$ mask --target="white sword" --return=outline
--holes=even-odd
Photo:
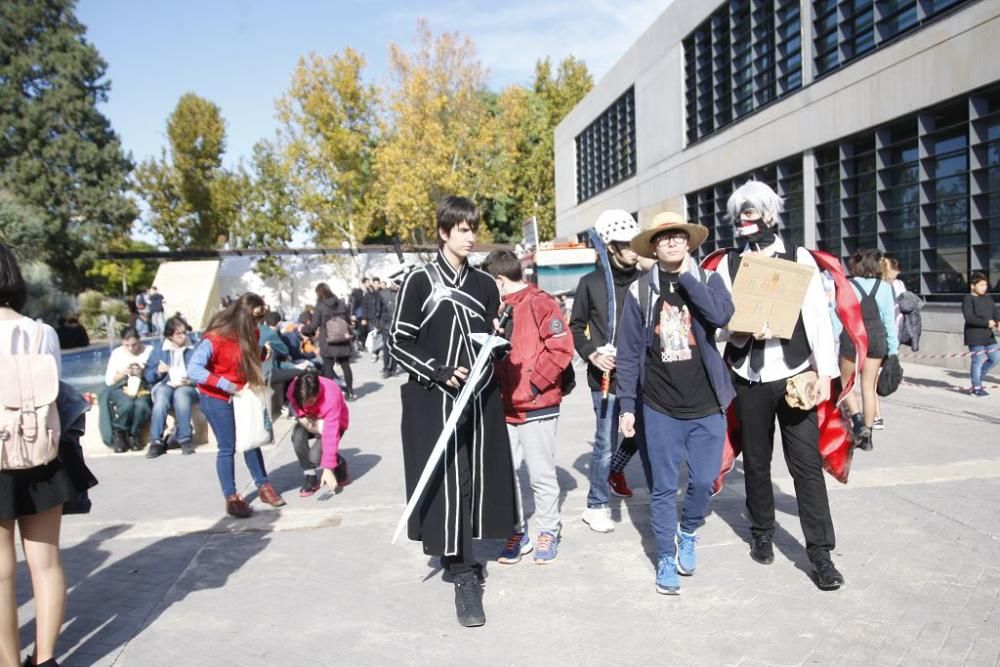
[[[453,407],[431,452],[420,477],[397,524],[391,543],[395,544],[420,500],[427,485],[449,442],[469,400],[472,396],[491,358],[493,350],[508,345],[509,342],[496,333],[487,334],[475,333],[470,335],[470,339],[480,347],[466,381],[454,402]],[[511,307],[507,305],[500,319],[497,327],[502,331],[511,314]]]

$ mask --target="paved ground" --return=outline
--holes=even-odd
[[[290,503],[282,511],[259,506],[250,522],[225,519],[211,451],[184,458],[175,452],[151,462],[134,453],[91,458],[99,479],[92,515],[65,520],[63,553],[70,588],[66,624],[59,646],[63,665],[172,665],[601,664],[957,664],[996,665],[1000,660],[1000,395],[976,399],[957,392],[967,381],[963,373],[910,365],[908,383],[882,407],[888,429],[876,434],[875,451],[856,456],[849,486],[828,481],[838,540],[835,560],[849,582],[840,592],[822,593],[811,584],[789,478],[776,456],[779,521],[777,562],[765,567],[750,561],[741,474],[737,468],[701,532],[698,575],[684,579],[680,598],[655,594],[647,493],[613,506],[619,529],[607,535],[593,533],[578,519],[585,502],[592,415],[586,391],[574,392],[560,424],[559,476],[564,490],[564,540],[558,561],[549,566],[495,564],[496,542],[485,543],[479,555],[488,562],[485,628],[463,630],[454,620],[451,590],[415,544],[388,544],[403,501],[398,429],[400,378],[379,380],[369,360],[356,364],[360,398],[352,407],[352,429],[342,446],[356,481],[340,494],[298,498],[300,477],[287,440],[265,451],[273,482]],[[33,641],[33,612],[26,572],[20,567],[18,589],[25,647]],[[642,477],[636,460],[627,472],[636,486]],[[237,481],[248,481],[246,469],[237,463]]]

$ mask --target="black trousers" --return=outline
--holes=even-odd
[[[810,561],[829,559],[829,553],[835,546],[835,537],[818,443],[819,437],[818,423],[815,409],[808,411],[791,408],[785,400],[786,380],[751,384],[734,374],[733,379],[737,394],[733,405],[740,424],[747,505],[752,524],[751,531],[755,537],[773,535],[775,528],[775,509],[771,470],[776,415],[779,424],[785,461],[793,479],[800,521]]]
[[[350,363],[350,357],[340,357],[338,358],[322,357],[324,368],[323,375],[329,379],[337,381],[337,375],[334,369],[334,363],[339,364],[343,375],[348,397],[353,394],[353,375]]]

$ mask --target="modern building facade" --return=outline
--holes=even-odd
[[[908,287],[935,304],[959,302],[971,271],[987,272],[992,290],[1000,293],[1000,0],[675,0],[558,127],[555,135],[557,234],[562,237],[582,233],[607,207],[637,211],[641,224],[663,209],[681,211],[712,230],[705,251],[733,245],[732,225],[724,213],[732,189],[750,177],[768,182],[787,198],[783,225],[793,240],[845,257],[858,247],[877,247],[900,258]]]
[[[711,229],[704,252],[733,245],[733,229],[724,209],[732,189],[751,178],[768,182],[787,199],[782,225],[790,239],[846,259],[856,248],[875,247],[899,257],[907,286],[925,298],[923,356],[962,351],[960,305],[971,272],[986,272],[993,293],[1000,293],[1000,0],[675,0],[555,130],[557,236],[576,236],[591,226],[602,209],[619,208],[636,212],[641,225],[663,209],[681,212]],[[967,367],[967,358],[926,360],[955,368]]]

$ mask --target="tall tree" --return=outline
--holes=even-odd
[[[221,165],[226,146],[225,123],[218,105],[192,93],[185,93],[167,120],[168,151],[164,148],[160,158],[144,161],[136,171],[136,190],[145,200],[149,208],[147,225],[162,238],[169,249],[208,248],[219,247],[228,240],[233,219],[233,178]]]
[[[87,282],[85,272],[95,258],[96,249],[112,239],[126,237],[138,212],[126,195],[128,174],[133,168],[107,118],[99,112],[96,105],[107,101],[110,84],[105,78],[106,64],[95,47],[85,40],[85,28],[75,17],[72,0],[4,0],[0,5],[0,129],[0,185],[37,213],[23,223],[7,226],[3,230],[13,245],[32,247],[37,258],[53,266],[58,283],[76,291]]]
[[[478,60],[473,42],[454,33],[446,33],[434,38],[425,21],[418,24],[419,43],[415,53],[409,55],[396,45],[391,45],[390,60],[393,86],[388,95],[390,128],[376,153],[375,168],[379,213],[384,219],[386,232],[419,242],[434,242],[434,205],[448,194],[463,194],[479,201],[500,201],[509,193],[512,170],[511,157],[515,147],[512,138],[504,133],[498,98],[486,88],[488,73]]]
[[[518,148],[521,159],[515,174],[514,195],[516,202],[516,213],[521,220],[534,216],[538,223],[539,237],[545,241],[555,236],[555,203],[554,132],[557,125],[593,86],[593,80],[584,62],[570,56],[560,62],[554,77],[549,58],[537,62],[530,98],[523,106]]]
[[[348,47],[341,53],[326,57],[312,54],[299,60],[288,91],[276,102],[278,118],[282,124],[280,138],[284,160],[298,207],[319,242],[325,244],[348,243],[352,248],[361,242],[371,229],[372,213],[368,205],[373,179],[372,165],[374,150],[379,136],[378,109],[378,92],[374,86],[363,82],[364,56]]]
[[[265,139],[255,144],[249,173],[241,167],[234,179],[234,216],[236,220],[230,242],[236,247],[255,248],[287,246],[292,240],[293,231],[299,226],[299,218],[293,190],[280,154],[274,143]],[[273,257],[258,259],[255,269],[262,277],[283,276],[285,272],[278,261]]]

